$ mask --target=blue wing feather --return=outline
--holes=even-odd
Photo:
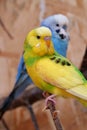
[[[20,97],[20,94],[24,91],[27,86],[33,83],[31,79],[27,73],[27,72],[24,61],[23,56],[22,56],[20,60],[20,62],[18,68],[18,72],[16,78],[16,80],[14,88],[17,88],[15,93],[15,97],[16,99],[19,95]]]

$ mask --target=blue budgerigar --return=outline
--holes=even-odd
[[[43,20],[43,23],[42,21],[41,26],[45,26],[49,28],[52,32],[52,39],[54,46],[55,50],[62,55],[66,57],[67,49],[69,41],[68,26],[69,22],[66,16],[65,16],[61,14],[58,14],[50,16]],[[14,100],[19,96],[20,96],[23,91],[24,91],[26,87],[33,83],[31,79],[28,75],[25,67],[23,56],[22,56],[20,60],[20,62],[18,68],[18,72],[16,78],[16,80],[13,90],[4,102],[1,108],[0,109],[0,116],[1,118],[4,113],[8,108],[12,102]]]
[[[52,41],[54,45],[55,50],[59,53],[65,57],[66,57],[67,50],[69,41],[69,37],[68,30],[69,21],[66,16],[59,14],[60,15],[56,15],[50,16],[44,20],[43,21],[41,24],[42,26],[46,26],[47,27],[51,30],[52,34]]]

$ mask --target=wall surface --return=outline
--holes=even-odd
[[[0,21],[0,98],[4,97],[9,94],[12,89],[14,85],[18,62],[23,50],[23,45],[24,39],[27,33],[33,28],[39,26],[41,21],[46,17],[50,15],[61,13],[65,15],[69,18],[70,22],[70,29],[69,27],[70,35],[70,42],[68,50],[68,58],[79,68],[81,65],[82,60],[84,55],[87,43],[87,0],[25,0],[0,0],[0,19],[1,19],[8,30],[10,32],[11,36],[8,35],[4,30]],[[57,107],[60,112],[59,113],[60,118],[65,129],[66,130],[86,130],[87,128],[87,109],[86,109],[79,103],[74,100],[70,99],[57,98]],[[28,110],[25,108],[18,108],[18,109],[8,112],[4,115],[4,117],[10,129],[11,130],[23,130],[25,129],[34,130],[34,128]],[[34,110],[39,124],[40,130],[55,130],[55,128],[51,118],[50,119],[50,114],[48,111],[44,112],[42,112],[43,106],[44,108],[44,101],[39,101],[33,105]],[[0,122],[0,130],[5,130],[4,126]]]

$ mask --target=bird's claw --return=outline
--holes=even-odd
[[[51,95],[51,94],[45,91],[43,93],[44,98],[46,98]]]
[[[44,112],[45,110],[49,109],[49,101],[53,103],[54,106],[56,103],[56,101],[54,99],[55,95],[51,95],[47,97],[46,95],[50,94],[48,93],[49,94],[46,93],[44,94],[46,98],[45,103],[46,105],[43,109]]]
[[[46,100],[46,104],[47,106],[50,100],[55,106],[56,102],[54,99],[55,95],[51,95],[47,97]]]

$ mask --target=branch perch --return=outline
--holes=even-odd
[[[47,105],[47,109],[49,109],[53,120],[56,128],[56,130],[63,130],[63,128],[61,122],[59,118],[58,113],[56,109],[55,105],[52,101],[48,100]],[[47,92],[45,92],[44,96],[45,94],[45,98],[49,97],[51,95]]]
[[[30,104],[31,105],[40,100],[44,99],[43,94],[42,95],[43,91],[36,87],[33,88],[25,91],[24,91],[23,95],[21,95],[18,99],[14,100],[12,104],[11,103],[11,107],[10,105],[7,111],[10,110],[14,109],[18,107],[25,106],[26,108],[27,103],[29,105]],[[51,101],[49,101],[48,104],[52,117],[56,128],[56,130],[63,130],[62,125],[58,116],[58,114],[55,107]],[[1,105],[3,100],[4,102],[4,100],[3,98],[0,102]],[[29,107],[28,105],[27,107]]]
[[[28,104],[28,101],[31,105],[38,101],[45,98],[43,97],[42,93],[44,92],[38,88],[34,87],[34,88],[27,90],[25,90],[21,96],[13,101],[11,105],[12,106],[8,106],[10,107],[6,110],[9,111],[7,110],[12,110],[19,107],[24,106],[26,107],[26,101]],[[0,107],[2,105],[6,97],[1,99],[0,100]]]
[[[33,124],[36,130],[39,130],[39,128],[36,117],[35,116],[33,109],[30,103],[28,102],[26,102],[26,106],[30,113]]]
[[[33,89],[25,91],[23,94],[24,95],[19,96],[21,97],[13,101],[14,102],[10,105],[12,106],[9,106],[8,110],[7,108],[7,111],[10,110],[14,109],[21,106],[25,106],[28,110],[31,116],[31,118],[35,128],[35,130],[39,130],[39,127],[34,113],[33,109],[31,105],[35,102],[41,99],[42,99],[42,91],[41,90],[37,88],[33,88]],[[1,120],[4,126],[7,130],[9,130],[9,129],[6,123],[3,118]],[[4,98],[0,100],[0,107],[2,105],[5,99],[6,98]]]
[[[56,130],[63,130],[63,129],[62,125],[58,116],[58,113],[54,104],[50,101],[48,101],[48,107],[51,113],[52,117],[53,120],[56,128]]]

